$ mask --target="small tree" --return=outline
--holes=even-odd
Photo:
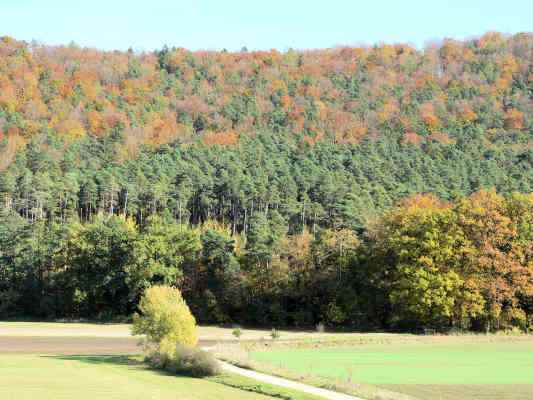
[[[191,346],[195,346],[198,341],[198,337],[195,318],[191,313],[179,290],[175,288],[167,286],[152,286],[146,290],[140,302],[139,307],[141,315],[135,314],[133,318],[133,326],[132,331],[133,335],[145,335],[148,344],[157,345],[160,351],[169,351],[169,349],[175,349],[176,344]]]
[[[242,335],[242,331],[240,327],[239,326],[235,326],[232,332],[233,336],[235,336],[238,340]]]

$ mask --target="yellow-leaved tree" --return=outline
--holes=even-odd
[[[152,286],[146,290],[140,301],[139,306],[140,314],[135,314],[133,318],[133,326],[132,331],[133,335],[145,335],[145,339],[148,345],[154,345],[158,347],[159,351],[164,352],[171,356],[177,345],[196,346],[198,339],[196,321],[180,292],[179,289],[168,286]]]

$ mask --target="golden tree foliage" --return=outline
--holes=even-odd
[[[198,336],[195,319],[181,295],[178,289],[166,286],[152,286],[146,290],[139,304],[139,310],[141,314],[135,314],[133,320],[132,333],[135,335],[145,335],[146,339],[149,343],[157,345],[160,349],[169,355],[175,349],[177,344],[189,346],[196,346],[198,340]]]
[[[377,226],[376,233],[378,254],[385,259],[393,279],[390,284],[391,301],[404,317],[413,317],[430,324],[439,321],[447,321],[464,328],[472,318],[483,319],[487,329],[527,325],[524,309],[520,303],[521,296],[530,296],[533,292],[533,265],[531,243],[533,232],[528,221],[533,214],[533,201],[531,195],[515,194],[507,200],[493,191],[482,190],[467,198],[463,198],[455,204],[444,203],[432,195],[419,194],[404,200],[385,214]]]

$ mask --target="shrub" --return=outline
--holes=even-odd
[[[232,332],[233,336],[235,336],[238,340],[242,335],[242,331],[240,327],[239,326],[235,326]]]
[[[188,375],[195,377],[201,377],[218,375],[221,371],[219,363],[211,353],[195,348],[178,344],[170,354],[166,351],[157,351],[148,357],[148,362],[154,367],[163,369],[169,372],[176,374]]]
[[[157,346],[159,351],[171,356],[175,349],[176,344],[191,346],[195,346],[198,341],[198,337],[195,319],[181,295],[178,289],[166,286],[153,286],[146,290],[139,304],[139,308],[141,315],[135,314],[133,318],[133,326],[132,331],[133,335],[146,335],[146,341]]]

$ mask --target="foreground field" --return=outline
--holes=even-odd
[[[64,399],[91,400],[143,400],[147,399],[168,400],[172,399],[189,400],[266,400],[278,398],[289,400],[320,400],[314,396],[230,374],[224,374],[213,378],[203,379],[175,376],[150,369],[138,361],[141,357],[132,355],[140,352],[136,339],[131,337],[129,325],[74,324],[68,323],[12,323],[0,322],[0,400],[60,400]],[[207,328],[204,337],[208,341],[224,331]]]
[[[223,399],[234,400],[268,400],[274,397],[243,390],[241,388],[257,390],[272,394],[273,396],[297,400],[317,400],[316,398],[280,390],[236,377],[226,376],[219,377],[215,380],[196,379],[185,377],[178,377],[147,369],[144,365],[124,356],[47,356],[25,355],[0,355],[0,400],[60,400],[64,399],[91,400],[143,400],[150,399],[165,400],[169,399],[192,400],[219,400]]]
[[[392,341],[334,346],[301,346],[304,348],[293,348],[286,346],[266,351],[255,351],[250,354],[252,359],[279,369],[328,378],[332,381],[341,381],[368,384],[407,394],[422,399],[462,399],[466,400],[533,399],[533,338],[523,337],[514,338],[504,337],[464,336],[466,337],[439,337]]]

